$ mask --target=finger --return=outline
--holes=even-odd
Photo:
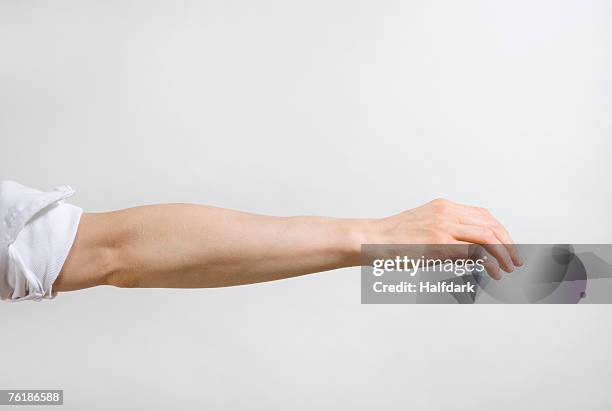
[[[496,235],[504,245],[505,245],[509,252],[514,264],[518,266],[522,266],[523,262],[515,245],[514,241],[507,230],[500,221],[491,214],[488,210],[481,208],[476,207],[472,207],[473,212],[479,213],[484,216],[484,218],[490,221],[490,226],[494,231]]]
[[[477,244],[481,244],[499,263],[500,267],[507,272],[512,272],[514,268],[508,251],[489,228],[475,225],[457,224],[450,223],[447,228],[449,233],[456,239],[462,241],[466,241]]]
[[[492,229],[499,241],[506,247],[514,265],[519,266],[523,266],[523,261],[513,240],[506,228],[487,210],[479,207],[474,207],[460,204],[456,204],[457,209],[461,212],[459,219],[461,223],[473,225],[485,225]]]
[[[504,245],[508,252],[512,261],[515,266],[521,266],[523,263],[517,248],[509,234],[505,228],[495,220],[490,221],[483,217],[476,216],[472,214],[461,216],[459,218],[460,223],[468,225],[476,225],[488,227],[494,234],[500,243]]]
[[[496,259],[497,258],[492,257],[482,245],[476,244],[471,244],[469,254],[471,259],[475,261],[480,260],[484,267],[486,272],[494,279],[499,281],[501,278],[501,270]]]

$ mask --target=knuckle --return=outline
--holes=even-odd
[[[484,239],[487,243],[492,244],[492,243],[496,243],[496,238],[493,234],[489,232],[490,233],[485,234]]]
[[[450,208],[451,204],[452,203],[448,200],[441,198],[439,198],[432,201],[431,204],[433,207],[436,213],[440,214],[444,214],[448,212]]]
[[[486,226],[488,230],[488,231],[497,236],[502,234],[502,231],[499,226],[493,223],[491,223]]]
[[[483,207],[482,212],[487,218],[494,219],[493,215],[488,208],[484,208]]]
[[[485,243],[492,243],[496,242],[496,237],[492,229],[488,227],[484,226],[480,228],[480,236]]]
[[[449,203],[449,202],[447,199],[443,198],[437,198],[433,200],[432,199],[431,204],[438,206],[443,206]]]
[[[479,235],[481,236],[485,236],[491,233],[491,229],[487,226],[480,226],[478,227]]]
[[[493,219],[489,222],[489,227],[492,229],[496,231],[503,229],[503,227],[497,220]]]

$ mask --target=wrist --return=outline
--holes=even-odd
[[[374,244],[379,243],[380,220],[374,219],[351,219],[347,220],[344,220],[344,253],[347,266],[357,266],[361,265],[361,248],[363,244]]]

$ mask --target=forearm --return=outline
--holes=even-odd
[[[168,204],[140,207],[108,213],[84,214],[73,249],[54,287],[57,292],[104,284],[110,284],[125,287],[218,287],[268,281],[359,264],[359,248],[362,241],[362,228],[368,221],[319,217],[269,217],[204,206],[185,204]]]

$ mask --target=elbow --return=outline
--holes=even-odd
[[[137,287],[137,281],[127,268],[129,264],[127,257],[129,254],[127,250],[129,243],[121,240],[117,233],[116,227],[119,226],[116,221],[110,220],[108,214],[84,214],[81,219],[75,241],[63,266],[61,271],[53,285],[53,289],[58,292],[71,291],[102,285],[107,285],[125,288]]]
[[[109,250],[107,250],[106,253],[103,271],[103,285],[113,286],[119,288],[140,288],[140,277],[138,274],[139,270],[132,267],[127,263],[128,259],[126,256],[127,253],[124,246]]]
[[[121,261],[119,250],[113,248],[97,246],[87,246],[77,243],[72,248],[53,286],[54,291],[62,292],[78,290],[103,285],[114,285],[119,286],[120,273],[122,272],[120,260]]]

